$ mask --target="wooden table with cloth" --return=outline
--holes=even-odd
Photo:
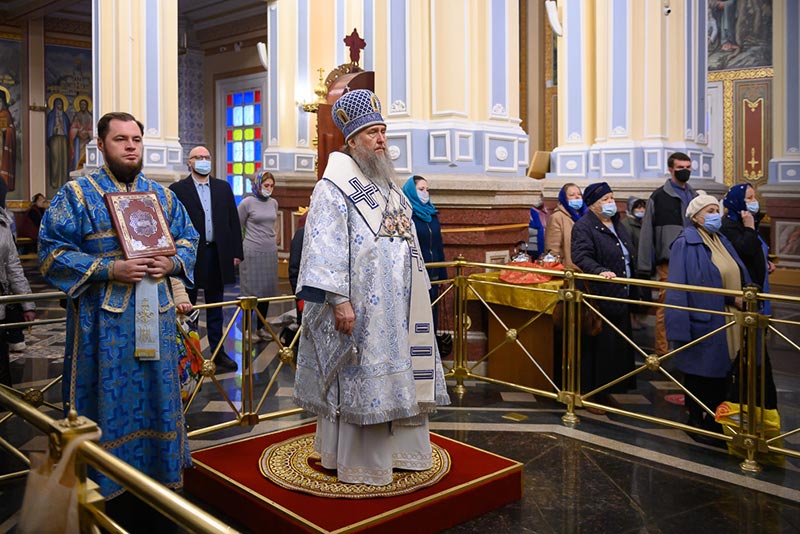
[[[469,284],[492,309],[508,328],[517,329],[518,339],[548,376],[553,379],[553,306],[558,300],[558,294],[541,290],[558,291],[562,286],[562,279],[556,278],[544,283],[508,285],[500,280],[501,272],[490,272],[469,275]],[[517,343],[509,342],[488,358],[488,372],[489,377],[543,390],[552,391],[551,385]],[[489,319],[488,336],[488,352],[495,348],[506,340],[506,330],[487,309]],[[547,311],[525,328],[520,329],[539,312],[546,309]],[[469,300],[478,300],[477,296],[469,289],[467,293]]]

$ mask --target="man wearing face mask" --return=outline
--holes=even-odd
[[[207,304],[221,302],[224,296],[224,285],[235,283],[234,267],[243,259],[242,233],[237,208],[229,182],[211,176],[212,162],[210,152],[204,146],[197,146],[190,151],[188,166],[191,175],[169,186],[185,207],[194,226],[200,235],[194,272],[195,287],[187,290],[192,304],[196,304],[198,289],[204,289],[204,299]],[[211,354],[216,349],[222,337],[223,313],[221,308],[206,309],[208,338]],[[214,360],[218,368],[233,371],[237,369],[237,363],[221,349]]]
[[[649,278],[655,273],[659,282],[665,282],[668,276],[670,256],[670,245],[688,222],[684,214],[689,204],[698,194],[688,183],[691,173],[691,160],[687,154],[680,152],[675,152],[668,157],[668,169],[670,177],[662,186],[654,191],[648,200],[642,222],[638,247],[638,272],[640,277]],[[655,350],[658,355],[666,354],[668,346],[664,324],[664,309],[659,307],[656,311],[655,340]],[[664,303],[665,291],[660,288],[658,301]]]

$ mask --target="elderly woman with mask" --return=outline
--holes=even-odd
[[[760,291],[769,293],[769,276],[775,269],[775,265],[768,260],[768,247],[757,231],[764,214],[759,211],[760,207],[753,187],[747,183],[732,186],[723,200],[723,205],[726,211],[720,232],[730,241],[740,258],[754,284],[758,286]],[[777,394],[772,372],[770,359],[768,353],[765,357],[765,409],[777,409]],[[770,315],[770,301],[759,301],[760,313]],[[727,400],[737,401],[738,388],[734,387],[732,392],[735,397]],[[760,381],[757,388],[760,392]]]
[[[545,252],[550,251],[561,256],[562,264],[567,268],[575,268],[571,255],[571,236],[574,223],[582,217],[587,209],[582,196],[580,188],[575,183],[566,183],[561,189],[558,196],[558,204],[553,213],[549,216],[545,229]]]
[[[636,264],[635,250],[618,214],[613,192],[606,182],[591,184],[585,188],[583,198],[588,210],[575,224],[572,230],[572,244],[571,253],[574,264],[585,273],[599,275],[607,279],[618,277],[631,277],[633,268]],[[589,346],[584,345],[581,363],[581,385],[583,391],[589,391],[634,370],[634,355],[631,345],[611,328],[605,324],[602,331]],[[607,320],[618,327],[626,336],[631,337],[631,326],[628,302],[594,301],[595,305]],[[628,285],[594,282],[589,285],[592,294],[623,299],[630,298]],[[636,387],[635,377],[607,389],[604,393],[622,392]]]
[[[731,290],[741,290],[743,283],[750,283],[749,274],[732,244],[720,231],[722,224],[719,204],[716,198],[703,193],[694,198],[689,204],[685,213],[691,224],[682,231],[671,246],[668,282]],[[677,354],[676,359],[679,370],[684,373],[684,384],[709,410],[714,411],[725,399],[728,384],[727,377],[732,361],[738,353],[740,340],[735,328],[729,328]],[[665,324],[668,341],[674,345],[684,345],[721,327],[732,319],[707,311],[722,312],[734,312],[741,304],[740,298],[670,289],[666,291],[666,304],[697,309],[693,311],[669,308],[665,310]],[[708,412],[686,394],[685,401],[689,416],[688,425],[721,433],[721,427]],[[692,434],[693,439],[706,443],[708,438]]]

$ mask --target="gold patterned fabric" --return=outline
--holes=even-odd
[[[494,285],[498,283],[502,284],[499,278],[500,272],[492,272],[488,273],[477,273],[469,276],[469,286],[487,302],[532,311],[541,311],[558,301],[558,294],[546,292],[539,290],[560,290],[562,285],[562,279],[554,279],[548,282],[531,285]],[[475,294],[470,290],[468,294],[468,300],[477,300]],[[546,312],[552,315],[552,308]],[[482,283],[480,282],[491,282],[492,284]]]
[[[397,496],[410,493],[437,483],[450,471],[450,457],[446,450],[431,442],[432,454],[432,467],[424,471],[394,471],[392,482],[385,486],[373,486],[365,484],[352,484],[339,482],[334,472],[323,469],[318,458],[314,459],[314,433],[291,438],[282,442],[274,444],[265,449],[259,461],[260,472],[270,481],[284,488],[311,494],[320,497],[356,499]]]

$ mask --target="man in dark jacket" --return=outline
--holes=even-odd
[[[683,229],[687,222],[684,214],[690,202],[697,194],[688,183],[691,175],[691,158],[684,153],[676,152],[668,157],[668,169],[670,177],[663,185],[652,193],[647,203],[644,218],[642,222],[638,248],[638,270],[641,277],[650,278],[654,271],[659,281],[665,283],[667,279],[671,244]],[[655,354],[662,355],[669,351],[664,324],[664,308],[658,307],[656,311],[655,342]],[[659,302],[664,303],[665,290],[659,289]]]
[[[211,154],[205,147],[199,146],[191,150],[188,165],[190,172],[189,176],[171,185],[170,188],[184,205],[194,226],[200,235],[194,274],[195,287],[186,290],[193,305],[197,302],[198,289],[204,289],[204,299],[207,304],[221,302],[224,295],[224,285],[235,283],[234,267],[243,259],[242,233],[232,189],[227,181],[211,177]],[[207,325],[209,344],[212,354],[222,338],[223,312],[221,308],[207,309]],[[216,366],[226,370],[237,370],[237,363],[227,355],[223,348],[215,359]]]

